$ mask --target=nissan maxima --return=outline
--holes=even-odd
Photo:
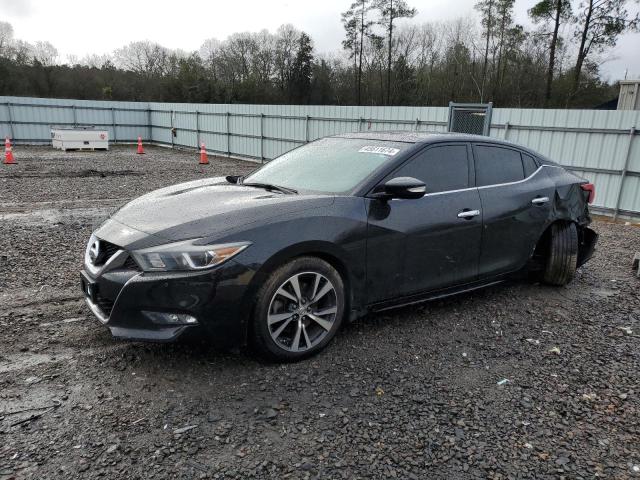
[[[117,338],[166,342],[194,335],[217,347],[250,346],[269,359],[292,361],[307,357],[325,348],[344,323],[371,312],[466,292],[522,275],[561,287],[571,281],[577,268],[591,257],[598,236],[590,228],[589,204],[595,193],[593,185],[532,150],[500,140],[472,135],[380,132],[346,134],[320,139],[286,153],[244,177],[207,178],[163,188],[137,198],[110,216],[89,238],[80,284],[90,310]]]

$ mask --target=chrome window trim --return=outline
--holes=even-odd
[[[495,184],[484,186],[476,187],[479,189],[493,188],[496,187],[505,186],[522,183],[527,181],[531,179],[540,171],[545,167],[550,168],[556,168],[563,169],[563,167],[559,166],[543,164],[535,171],[529,176],[524,179],[518,181],[510,182],[499,184]]]
[[[527,181],[531,179],[540,171],[545,167],[552,168],[558,168],[562,169],[564,167],[552,165],[548,165],[544,164],[539,167],[529,176],[524,179],[512,182],[503,183],[499,184],[495,184],[477,187],[472,187],[461,189],[451,190],[439,192],[427,193],[423,196],[432,196],[455,193],[473,190],[477,190],[498,187],[507,186],[522,183]]]
[[[427,193],[424,195],[425,197],[430,196],[435,196],[439,195],[455,193],[474,190],[477,190],[477,187],[468,187],[468,188],[452,190],[445,191],[439,192]]]
[[[542,169],[544,165],[537,168],[531,175],[521,180],[510,182],[504,182],[506,183],[488,185],[477,187],[479,189],[493,188],[496,187],[507,186],[522,183],[527,181],[535,176]]]

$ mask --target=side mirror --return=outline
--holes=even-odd
[[[412,177],[396,177],[377,187],[376,191],[373,196],[376,198],[385,199],[397,198],[400,199],[418,199],[423,197],[426,192],[426,186],[424,182]]]

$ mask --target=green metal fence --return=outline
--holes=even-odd
[[[327,135],[356,131],[405,130],[446,132],[449,124],[449,107],[352,107],[284,105],[190,104],[95,101],[7,97],[0,97],[0,135],[12,137],[15,143],[49,143],[51,126],[95,125],[107,129],[113,142],[133,142],[140,136],[147,142],[174,147],[197,148],[203,141],[209,152],[264,162],[302,144]],[[503,138],[536,150],[596,184],[596,210],[604,214],[640,216],[640,140],[637,128],[640,123],[640,111],[509,109],[493,108],[488,133],[492,137]]]

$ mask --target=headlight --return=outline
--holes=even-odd
[[[144,271],[193,271],[202,270],[219,265],[242,251],[249,246],[251,242],[246,242],[211,245],[194,245],[194,240],[189,240],[133,251],[132,255]]]

